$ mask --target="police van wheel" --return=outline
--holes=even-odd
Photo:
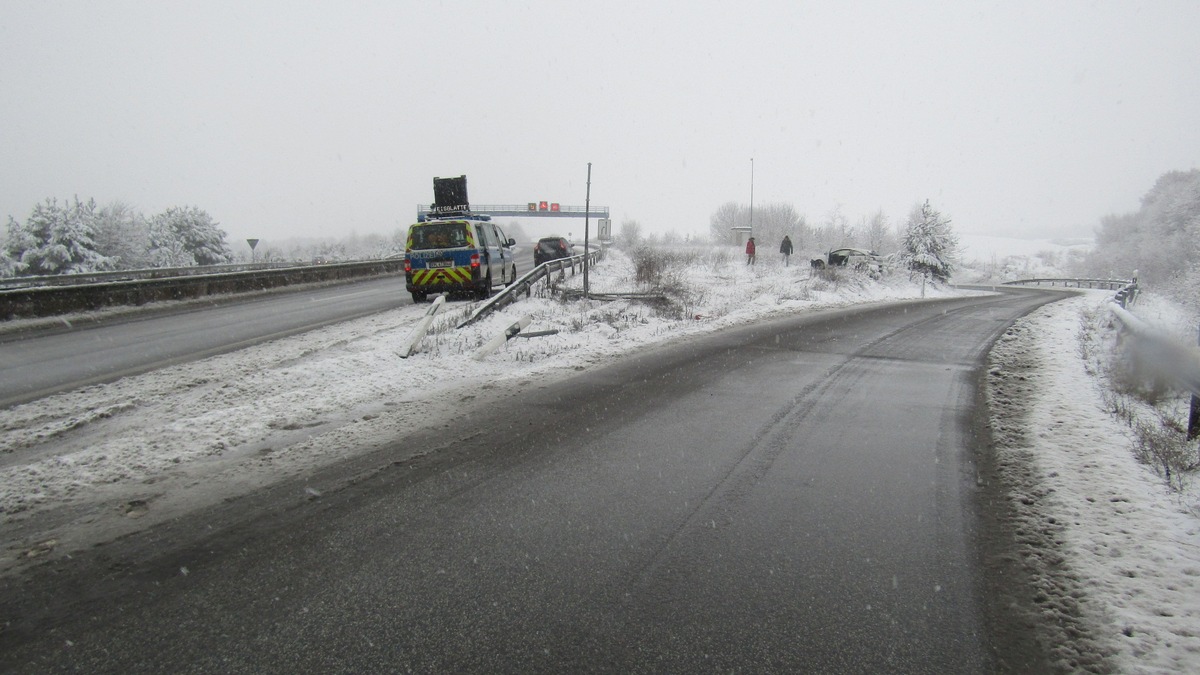
[[[477,288],[477,297],[481,300],[485,300],[491,296],[492,280],[490,274],[485,280],[482,285]]]
[[[426,302],[427,298],[427,294],[422,292],[413,292],[412,295],[413,301],[418,304]]]

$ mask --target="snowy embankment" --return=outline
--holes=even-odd
[[[1018,322],[999,340],[991,353],[988,384],[996,456],[1016,515],[1014,525],[1024,567],[1035,585],[1035,603],[1041,608],[1041,637],[1065,671],[1103,672],[1106,660],[1120,673],[1178,673],[1200,670],[1200,491],[1171,492],[1161,477],[1134,459],[1130,429],[1107,412],[1097,378],[1088,372],[1080,348],[1081,315],[1105,304],[1110,294],[1094,292],[1045,306]]]
[[[394,352],[424,313],[423,305],[402,308],[232,353],[51,397],[0,412],[0,573],[9,573],[42,556],[59,556],[289,477],[307,477],[320,467],[386,445],[404,460],[402,439],[414,430],[450,425],[463,409],[613,360],[639,348],[785,313],[921,296],[921,286],[898,277],[879,283],[847,274],[835,282],[811,276],[808,267],[784,267],[765,256],[751,269],[736,255],[705,250],[667,276],[686,301],[665,312],[632,302],[561,302],[542,293],[461,331],[453,328],[475,303],[452,302],[413,357],[401,360]],[[1011,483],[1026,562],[1039,591],[1050,643],[1069,642],[1060,655],[1085,667],[1107,652],[1123,672],[1181,672],[1198,670],[1200,643],[1200,544],[1194,494],[1173,495],[1149,469],[1132,460],[1126,428],[1106,415],[1095,381],[1086,373],[1075,344],[1081,309],[1102,304],[1108,295],[1095,292],[1049,305],[1016,324],[997,344],[989,374],[997,445]],[[599,292],[637,290],[632,263],[617,251],[591,272],[592,287]],[[533,318],[528,331],[558,329],[554,336],[513,340],[480,363],[469,357],[478,346],[525,313]],[[930,286],[929,296],[961,293]],[[296,500],[315,497],[313,490],[293,495]]]

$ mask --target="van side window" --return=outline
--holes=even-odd
[[[481,248],[489,248],[495,245],[489,232],[487,226],[477,225],[476,228],[479,239],[477,245]]]

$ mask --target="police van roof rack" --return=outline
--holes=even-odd
[[[418,213],[418,222],[424,222],[434,220],[465,220],[488,221],[492,220],[489,214],[475,213],[468,210],[453,209],[439,210],[435,205],[431,205],[428,212]]]

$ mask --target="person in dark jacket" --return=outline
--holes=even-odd
[[[754,237],[750,237],[747,242],[745,250],[748,257],[747,264],[750,265],[755,265],[756,249]]]
[[[789,236],[785,235],[780,247],[780,251],[783,255],[785,266],[790,266],[790,256],[793,252],[793,246]]]

